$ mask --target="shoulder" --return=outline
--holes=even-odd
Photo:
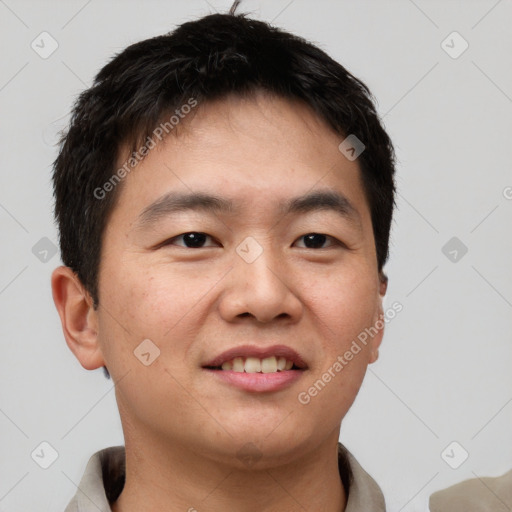
[[[509,512],[512,508],[512,470],[503,475],[498,477],[485,477],[466,480],[450,487],[436,492],[431,495],[429,503],[430,512],[486,512],[491,510],[494,512]]]
[[[97,512],[98,509],[106,512],[110,511],[110,503],[116,500],[123,487],[125,479],[125,450],[124,446],[113,446],[101,450],[95,453],[90,457],[82,477],[76,493],[66,508],[64,512]]]
[[[383,494],[380,488],[374,479],[367,473],[348,449],[343,444],[338,443],[338,453],[339,469],[341,478],[348,495],[347,504],[345,512],[357,512],[362,510],[376,512],[385,512],[385,502]]]

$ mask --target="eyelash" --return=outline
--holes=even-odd
[[[312,235],[318,235],[322,236],[331,241],[331,245],[324,247],[319,248],[321,249],[325,249],[336,246],[341,246],[346,247],[344,243],[332,236],[321,233],[313,232],[302,235],[299,239]],[[162,243],[160,246],[176,245],[176,244],[171,243],[175,240],[187,235],[191,234],[195,234],[204,235],[213,240],[215,239],[212,236],[202,232],[186,232],[169,239]],[[198,249],[211,248],[209,247],[188,247],[185,245],[178,245],[180,247],[187,249]],[[319,250],[317,248],[300,247],[303,248],[308,249]]]

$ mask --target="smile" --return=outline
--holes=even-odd
[[[285,388],[302,376],[307,366],[300,356],[291,348],[282,345],[266,348],[250,346],[238,347],[226,351],[202,367],[225,383],[247,391],[258,392],[276,391]]]
[[[221,370],[226,371],[232,371],[240,373],[274,373],[292,369],[294,365],[292,361],[282,357],[271,356],[263,359],[252,357],[243,358],[241,357],[234,358],[233,360],[224,362],[221,366]]]

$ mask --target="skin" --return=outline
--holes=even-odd
[[[377,360],[383,329],[305,406],[296,399],[347,351],[360,332],[376,323],[383,311],[381,303],[387,287],[378,272],[369,206],[363,191],[359,165],[346,159],[337,148],[343,137],[333,132],[305,105],[259,93],[251,98],[230,97],[198,106],[195,115],[183,121],[175,135],[167,137],[126,178],[104,234],[99,277],[99,309],[94,310],[90,296],[69,268],[59,266],[52,275],[52,289],[67,343],[83,367],[90,370],[106,365],[116,385],[116,396],[125,437],[127,473],[125,488],[112,507],[113,512],[207,510],[285,511],[306,510],[340,511],[345,509],[346,494],[339,477],[336,449],[342,420],[355,399],[369,364]],[[261,346],[284,344],[294,348],[309,365],[298,380],[283,390],[267,393],[253,393],[228,385],[200,367],[209,360],[231,347],[247,344]],[[137,216],[164,192],[206,192],[232,199],[238,210],[233,213],[183,212],[171,215],[144,229],[137,228]],[[343,194],[359,213],[359,222],[351,223],[331,209],[285,216],[276,209],[277,202],[318,190],[331,190]],[[247,264],[235,250],[248,235],[257,240],[264,252],[253,262]],[[160,355],[147,367],[132,353],[145,338],[160,348]],[[210,234],[202,248],[188,248],[180,234],[194,231]],[[307,247],[303,237],[310,233],[324,233],[346,244],[338,245],[328,237],[321,249]],[[236,454],[250,442],[260,459],[249,465]]]

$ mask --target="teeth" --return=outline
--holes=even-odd
[[[270,373],[277,372],[277,361],[276,359],[273,355],[272,357],[266,358],[261,361],[261,371],[264,373]]]
[[[244,363],[243,358],[239,357],[233,360],[233,371],[238,372],[244,372]]]
[[[261,371],[261,360],[253,357],[249,357],[246,359],[245,366],[245,372],[248,373],[256,373]]]
[[[237,357],[231,361],[224,362],[221,367],[225,371],[233,371],[243,373],[275,373],[279,371],[290,370],[293,366],[293,362],[286,359],[287,358],[272,356],[262,359],[254,357],[249,357],[245,359],[241,357]]]

